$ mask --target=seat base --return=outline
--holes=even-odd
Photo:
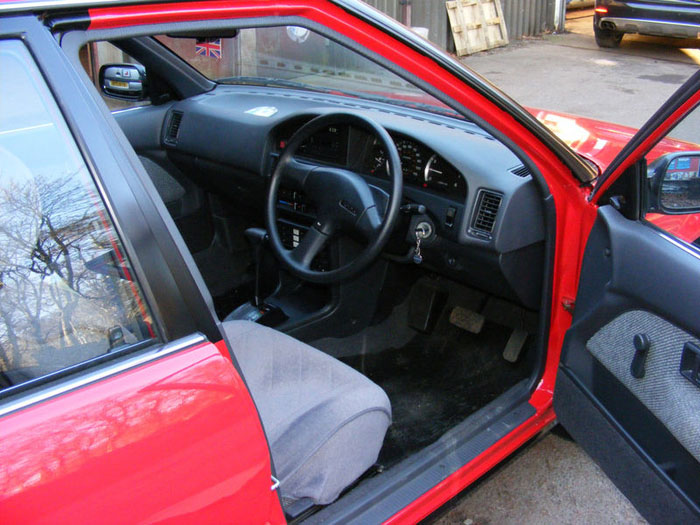
[[[294,501],[307,497],[315,504],[327,504],[335,500],[343,489],[352,483],[376,461],[391,419],[390,402],[383,390],[363,375],[332,357],[278,331],[247,321],[226,321],[223,325],[232,351],[240,367],[259,412],[269,443],[282,497]]]

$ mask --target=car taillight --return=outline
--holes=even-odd
[[[593,10],[597,13],[602,14],[607,14],[608,12],[608,8],[603,6],[599,7],[597,7]]]

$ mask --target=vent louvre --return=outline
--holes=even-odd
[[[510,169],[510,172],[519,177],[527,177],[531,175],[530,171],[528,167],[524,165],[521,165]]]
[[[172,145],[176,145],[179,131],[183,116],[183,113],[179,111],[173,111],[170,118],[166,132],[165,138],[164,140],[166,144]]]
[[[493,231],[498,211],[502,201],[502,195],[496,193],[491,191],[481,190],[478,199],[476,210],[472,224],[471,233],[478,236],[490,238]]]

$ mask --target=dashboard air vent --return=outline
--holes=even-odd
[[[179,131],[183,116],[183,113],[179,111],[172,111],[169,122],[167,126],[164,142],[169,145],[173,146],[177,144],[177,140]]]
[[[528,167],[524,165],[521,165],[510,169],[510,172],[519,177],[527,177],[531,175],[530,171]]]
[[[502,195],[488,190],[480,190],[477,202],[476,210],[473,217],[470,233],[480,237],[490,239],[493,231],[498,211],[502,201]]]

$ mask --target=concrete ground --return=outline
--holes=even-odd
[[[523,105],[576,114],[637,127],[641,126],[680,85],[697,70],[700,62],[700,42],[626,35],[619,50],[598,49],[592,34],[592,9],[569,13],[566,33],[519,41],[506,47],[463,58],[464,63],[491,81]],[[436,521],[441,525],[454,524],[477,525],[513,524],[646,523],[600,469],[575,443],[550,434],[454,503],[454,507]]]
[[[462,58],[463,63],[489,80],[517,101],[526,106],[571,113],[636,127],[640,127],[680,85],[697,70],[700,62],[700,41],[678,41],[671,39],[626,35],[619,49],[598,49],[592,34],[592,10],[570,15],[567,27],[571,32],[518,41],[508,46]]]
[[[467,495],[437,522],[441,525],[453,524],[478,525],[536,524],[541,525],[586,524],[610,524],[614,523],[639,524],[646,523],[626,498],[622,495],[594,462],[574,443],[553,434],[549,434]]]

